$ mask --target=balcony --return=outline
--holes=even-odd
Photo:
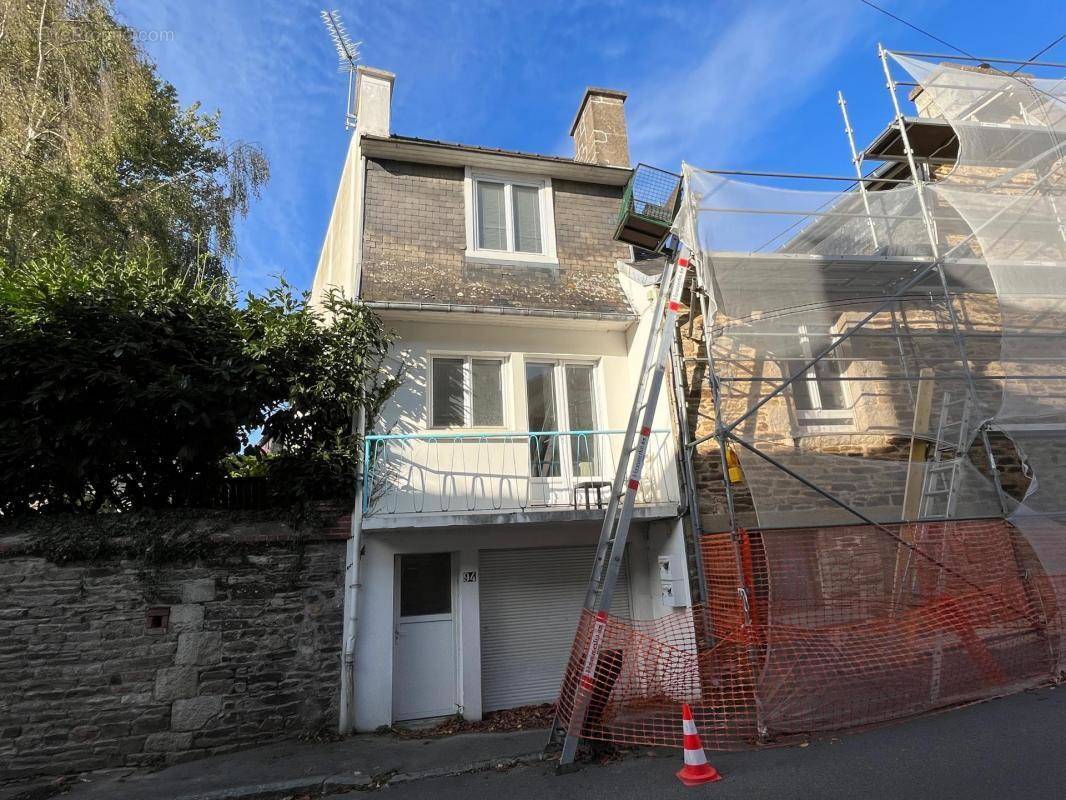
[[[601,519],[610,500],[611,486],[625,432],[612,431],[435,433],[367,435],[364,445],[364,473],[367,477],[367,490],[364,494],[364,524],[367,529],[458,524],[476,524]],[[678,510],[679,496],[672,433],[656,429],[651,434],[634,516],[648,519],[675,516]]]

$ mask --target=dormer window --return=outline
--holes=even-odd
[[[481,263],[557,265],[555,246],[553,204],[550,179],[466,169],[466,197],[467,259]]]

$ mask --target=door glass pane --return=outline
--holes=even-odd
[[[462,358],[433,358],[432,363],[432,427],[464,426],[465,422],[463,395],[463,374],[464,362]]]
[[[507,250],[504,188],[504,184],[476,181],[477,200],[478,247],[483,249],[500,250]]]
[[[501,378],[502,362],[498,360],[482,359],[472,359],[472,405],[474,426],[503,426],[502,394],[502,382]]]
[[[512,186],[513,210],[513,220],[515,235],[515,250],[522,252],[542,253],[540,223],[539,189],[535,187],[517,186]]]
[[[452,588],[451,583],[451,553],[431,553],[429,554],[409,554],[400,556],[400,616],[405,617],[451,613]]]
[[[554,366],[550,364],[526,363],[526,389],[528,412],[528,430],[532,433],[538,431],[556,431],[558,423],[555,401]],[[558,437],[530,435],[530,443],[531,475],[535,477],[558,477],[560,473],[560,465],[558,455]]]
[[[565,365],[566,401],[570,431],[594,431],[596,427],[595,417],[593,384],[594,368],[589,365]],[[596,455],[597,438],[590,434],[579,434],[569,436],[574,476],[578,478],[594,476],[598,474]]]

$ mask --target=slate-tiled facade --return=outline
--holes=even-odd
[[[361,295],[367,301],[470,306],[611,315],[633,315],[616,275],[616,260],[630,258],[629,248],[613,241],[614,225],[620,202],[622,188],[556,179],[552,182],[558,266],[468,263],[465,257],[464,169],[459,167],[367,159]]]

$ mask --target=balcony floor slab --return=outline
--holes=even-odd
[[[553,508],[518,510],[404,513],[388,514],[381,513],[365,516],[363,523],[363,531],[414,529],[434,527],[533,524],[592,521],[601,522],[607,509],[561,508]],[[659,504],[635,507],[633,519],[646,520],[675,518],[680,514],[677,504]]]

